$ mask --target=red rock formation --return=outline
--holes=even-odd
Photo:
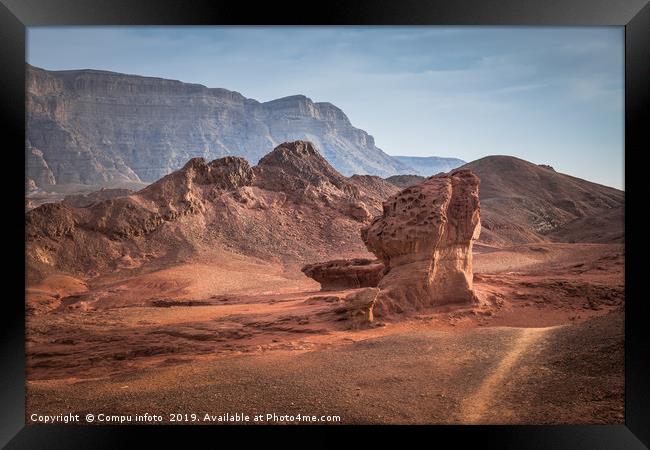
[[[423,307],[455,303],[470,303],[476,300],[472,287],[472,245],[480,234],[479,179],[470,170],[457,170],[447,174],[433,176],[420,184],[406,189],[384,202],[384,213],[362,231],[362,237],[368,249],[382,259],[386,267],[386,273],[378,285],[381,291],[377,299],[377,312],[400,312],[407,309],[419,309]]]
[[[368,223],[392,187],[377,177],[365,177],[362,185],[338,173],[318,152],[310,142],[298,141],[282,144],[266,156],[258,166],[252,167],[242,158],[227,157],[208,162],[201,158],[193,158],[181,169],[130,195],[93,200],[104,193],[92,194],[93,201],[67,201],[61,204],[35,208],[26,213],[28,274],[32,280],[39,280],[48,274],[61,272],[89,277],[130,266],[128,257],[140,264],[163,265],[192,255],[224,250],[271,261],[302,265],[314,260],[354,257],[366,253],[363,242],[348,238],[358,235],[361,226]]]
[[[382,261],[360,258],[345,260],[336,260],[306,265],[302,268],[302,272],[307,276],[315,280],[321,284],[321,290],[335,290],[366,287],[373,287],[377,286],[383,274],[384,266]]]
[[[347,180],[358,187],[362,199],[369,213],[370,213],[370,219],[382,213],[382,201],[397,193],[402,189],[391,183],[379,177],[371,175],[354,175]]]
[[[361,193],[359,187],[338,172],[320,155],[311,142],[299,141],[282,143],[270,153],[263,157],[253,169],[256,176],[255,185],[268,191],[283,192],[287,193],[292,200],[297,202],[315,204],[323,204],[361,222],[371,218],[369,211],[361,201]]]

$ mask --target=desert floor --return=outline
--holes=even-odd
[[[403,317],[379,318],[368,329],[350,330],[346,321],[334,320],[331,303],[343,292],[319,292],[319,286],[294,268],[235,257],[182,262],[157,270],[124,270],[89,283],[69,277],[54,276],[28,289],[28,299],[55,292],[61,293],[62,303],[56,310],[27,315],[27,414],[112,414],[161,414],[165,422],[171,421],[170,413],[210,415],[236,414],[339,415],[343,424],[546,423],[622,423],[624,407],[623,349],[624,253],[622,245],[544,243],[497,249],[475,246],[474,283],[482,303],[477,307],[461,309],[434,309]]]

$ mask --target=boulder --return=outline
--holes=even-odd
[[[374,319],[373,312],[374,305],[379,293],[379,288],[363,288],[350,294],[345,297],[343,306],[338,307],[335,312],[339,314],[344,314],[350,325],[350,328],[355,329],[361,328],[372,323]]]

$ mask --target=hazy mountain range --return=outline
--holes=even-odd
[[[466,161],[456,158],[431,156],[427,157],[411,156],[392,156],[396,159],[407,166],[415,170],[409,174],[413,174],[427,177],[442,172],[447,172],[466,164]]]
[[[463,161],[451,158],[391,157],[376,146],[373,137],[363,130],[354,127],[343,111],[331,103],[315,102],[301,94],[262,103],[245,97],[237,92],[171,80],[94,70],[49,71],[27,65],[27,129],[26,156],[28,177],[40,186],[71,183],[95,185],[113,181],[137,181],[152,182],[181,167],[190,158],[200,156],[209,160],[230,155],[244,157],[253,165],[270,149],[283,142],[301,139],[312,141],[329,163],[344,175],[367,174],[382,176],[413,173],[429,175],[461,165]]]

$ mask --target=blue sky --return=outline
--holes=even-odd
[[[624,181],[624,33],[622,27],[555,28],[551,27],[57,27],[29,27],[27,61],[36,66],[53,70],[90,68],[174,79],[229,89],[263,102],[296,93],[340,106],[354,124],[374,136],[378,147],[392,155],[451,156],[470,161],[491,154],[513,155],[532,162],[550,164],[559,171],[621,189]]]

